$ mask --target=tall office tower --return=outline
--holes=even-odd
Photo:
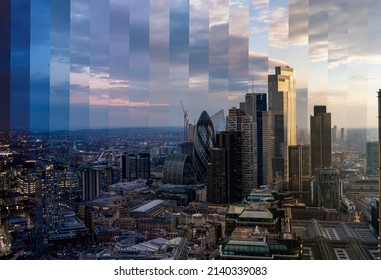
[[[245,101],[244,103],[240,103],[240,107],[243,107],[246,115],[251,116],[253,117],[253,121],[256,121],[256,110],[257,112],[256,105],[256,94],[254,93],[246,93],[245,97]]]
[[[331,113],[326,113],[326,106],[314,106],[314,115],[310,117],[310,127],[311,131],[310,135],[311,139],[311,168],[312,174],[315,174],[315,168],[327,168],[331,167]]]
[[[210,151],[210,158],[209,162],[207,166],[207,200],[209,203],[224,204],[228,204],[228,155],[228,151],[223,148],[212,148]]]
[[[344,144],[345,142],[345,130],[346,129],[342,128],[340,130],[340,140],[341,144]]]
[[[381,260],[381,238],[380,234],[381,230],[381,210],[380,206],[381,196],[381,171],[379,172],[378,173],[378,248],[380,249],[379,253],[379,257]],[[381,143],[381,89],[379,89],[377,93],[378,113],[378,143]],[[378,159],[378,165],[380,169],[381,167],[381,156],[379,156]],[[381,145],[378,145],[378,154],[380,154],[381,152]]]
[[[94,169],[90,166],[89,166],[82,171],[82,197],[83,201],[92,200],[100,195],[100,170],[98,169]]]
[[[310,161],[310,147],[302,145],[295,145],[289,147],[289,169],[290,187],[293,195],[302,201],[309,205],[311,196],[310,189],[311,166]]]
[[[262,93],[256,93],[256,111],[257,133],[257,141],[258,181],[258,186],[267,185],[271,184],[273,179],[272,167],[271,150],[271,113],[267,109],[267,98],[266,94]]]
[[[275,75],[268,75],[269,110],[272,114],[273,152],[272,157],[273,175],[274,177],[281,176],[284,182],[288,183],[289,170],[288,155],[288,146],[297,144],[296,133],[296,89],[293,68],[287,66],[283,67],[275,67]]]
[[[129,154],[127,153],[121,156],[122,180],[130,182],[139,179],[150,179],[150,153]]]
[[[215,134],[213,124],[207,112],[203,111],[199,118],[197,123],[196,130],[194,138],[193,159],[194,167],[197,175],[197,179],[201,182],[205,182],[206,180],[207,164],[209,160],[210,156],[210,149],[215,148]]]
[[[378,164],[379,158],[378,149],[379,143],[377,142],[367,142],[366,145],[366,174],[367,176],[372,175],[378,175]]]
[[[229,114],[227,117],[227,128],[230,133],[234,134],[235,141],[234,150],[234,168],[237,169],[234,176],[234,186],[237,198],[237,200],[242,200],[250,193],[252,189],[257,187],[257,176],[258,168],[257,170],[256,123],[252,120],[254,120],[253,116],[247,115],[241,110],[234,107],[229,110]]]
[[[232,192],[233,168],[235,168],[234,163],[233,144],[235,135],[226,131],[218,132],[216,136],[216,148],[211,149],[211,156],[207,168],[207,201],[211,203],[224,204],[228,204],[236,202],[234,199],[234,195]]]
[[[338,141],[338,132],[337,127],[338,126],[334,125],[331,131],[331,140],[332,144],[336,144]]]
[[[214,129],[215,133],[222,131],[225,131],[225,127],[226,127],[225,121],[224,110],[222,109],[210,117],[213,124]]]
[[[317,207],[333,208],[339,210],[340,206],[341,194],[342,193],[341,184],[339,173],[338,169],[328,168],[317,168],[314,181],[313,188],[317,194]]]
[[[196,129],[196,125],[192,124],[188,124],[188,141],[193,142],[194,142],[194,140]]]

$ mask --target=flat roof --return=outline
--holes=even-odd
[[[273,215],[272,214],[270,211],[262,211],[250,210],[246,210],[238,217],[241,218],[254,218],[269,219],[273,219]]]
[[[149,210],[163,203],[164,201],[165,200],[161,200],[157,199],[158,200],[154,200],[147,203],[131,211],[132,212],[137,213],[135,212],[142,213],[147,212]]]

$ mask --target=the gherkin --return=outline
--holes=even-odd
[[[197,121],[196,131],[194,139],[193,160],[194,165],[197,175],[197,179],[202,182],[206,181],[206,174],[207,166],[210,156],[210,149],[215,147],[215,137],[213,124],[207,112],[203,111],[199,118],[198,123]]]

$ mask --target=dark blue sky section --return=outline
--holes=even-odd
[[[11,129],[29,131],[29,87],[30,65],[30,0],[21,0],[19,1],[12,1],[11,6],[11,82],[10,123]]]
[[[180,63],[178,64],[184,63],[188,64],[189,60],[189,1],[187,0],[180,1],[170,0],[170,42],[169,44],[170,62],[175,64]]]
[[[0,86],[0,132],[5,131],[9,131],[10,127],[10,54],[11,50],[10,41],[10,25],[11,19],[10,15],[11,5],[10,0],[4,0],[0,2]]]
[[[70,106],[70,101],[69,97],[70,91],[70,1],[51,1],[51,28],[50,32],[51,38],[50,60],[51,64],[50,71],[50,130],[69,130]]]
[[[33,0],[31,3],[31,18],[30,53],[30,131],[49,131],[49,106],[50,84],[50,0]]]
[[[145,0],[140,1],[130,1],[130,8],[130,62],[129,66],[131,70],[129,73],[130,84],[129,91],[129,96],[131,104],[137,103],[134,102],[149,102],[149,9],[149,1]],[[148,120],[149,112],[147,107],[134,108],[134,105],[133,105],[130,111],[135,109],[140,111],[141,120],[143,125],[148,125]],[[136,112],[132,114],[136,116]]]

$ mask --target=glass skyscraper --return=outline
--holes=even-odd
[[[272,113],[273,149],[272,163],[274,177],[277,174],[283,178],[284,182],[288,182],[289,177],[288,148],[291,145],[297,145],[296,136],[296,88],[293,68],[287,66],[283,67],[275,67],[275,74],[268,76],[269,109]]]
[[[206,176],[207,164],[209,160],[210,156],[210,149],[215,147],[215,136],[213,124],[207,112],[203,111],[198,120],[194,139],[193,160],[195,169],[197,174],[197,179],[202,182],[206,181]]]

